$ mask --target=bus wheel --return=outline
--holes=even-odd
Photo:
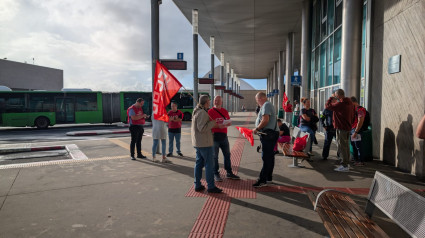
[[[35,126],[39,129],[47,129],[50,123],[49,119],[46,117],[42,116],[37,118],[36,118],[35,122]]]
[[[190,121],[192,117],[190,113],[189,112],[185,112],[184,115],[183,120],[186,121]]]

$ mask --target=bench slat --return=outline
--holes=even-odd
[[[324,198],[327,203],[332,205],[339,213],[345,222],[346,224],[345,228],[350,237],[357,237],[362,238],[366,237],[362,230],[361,229],[362,226],[357,218],[351,211],[347,206],[343,206],[346,204],[341,204],[342,196],[344,196],[345,195],[340,196],[340,195],[330,192],[329,191]]]
[[[331,237],[345,237],[343,236],[335,236],[335,234],[339,234],[338,230],[336,228],[333,224],[333,222],[324,209],[320,206],[319,205],[316,209],[326,229],[331,235]],[[307,193],[307,194],[310,200],[313,204],[314,207],[315,203],[317,195],[315,192],[311,192],[311,191]]]
[[[288,143],[279,143],[279,146],[282,150],[282,154],[283,152],[284,156],[291,157],[308,158],[309,158],[308,154],[305,153],[300,151],[293,151],[292,146],[293,148],[293,145]]]
[[[320,196],[316,209],[331,237],[353,237],[357,238],[362,237],[377,237],[388,238],[388,236],[375,222],[371,220],[349,196],[335,191],[327,191]],[[309,191],[307,194],[314,207],[317,196],[313,191]]]
[[[326,209],[328,209],[332,212],[336,219],[338,223],[339,224],[334,224],[342,227],[344,232],[346,233],[347,237],[357,237],[355,233],[356,229],[355,230],[356,225],[341,212],[338,207],[334,204],[335,200],[333,201],[328,197],[329,191],[328,193],[322,194],[322,199],[319,200],[319,204]]]
[[[332,225],[337,232],[338,233],[331,233],[331,231],[327,230],[330,232],[331,237],[338,237],[349,238],[349,237],[342,226],[337,218],[337,216],[336,212],[333,211],[328,208],[326,204],[325,205],[320,201],[318,201],[319,205],[318,203],[316,210],[322,218],[322,216],[327,216],[328,218],[331,222],[331,227]]]
[[[352,218],[356,225],[361,231],[364,236],[369,237],[377,237],[373,235],[373,230],[374,230],[370,225],[370,223],[375,223],[369,219],[369,218],[365,216],[359,210],[361,210],[358,206],[352,199],[347,196],[343,196],[339,197],[338,202],[340,207],[344,208],[346,213],[350,214],[353,218]],[[333,196],[337,196],[334,193]],[[351,201],[353,202],[348,202]]]
[[[356,217],[361,217],[359,219],[366,228],[372,233],[373,237],[377,237],[388,238],[389,236],[383,231],[381,227],[378,226],[375,222],[371,220],[367,214],[349,197],[347,198],[346,196],[346,201],[347,203],[353,205],[349,207],[353,210],[352,211],[358,216]]]

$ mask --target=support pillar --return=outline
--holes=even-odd
[[[286,94],[288,98],[292,103],[293,101],[293,86],[291,86],[291,77],[293,74],[293,62],[294,54],[293,56],[294,44],[294,33],[292,32],[288,34],[286,45]]]
[[[221,64],[220,69],[220,85],[223,86],[224,86],[224,71],[225,73],[224,68],[225,63],[224,60],[224,52],[221,52],[220,57]],[[224,100],[223,97],[223,90],[219,90],[219,94],[222,98],[222,100]]]
[[[284,89],[284,71],[285,53],[284,51],[280,51],[279,55],[278,80],[278,91],[279,89],[278,102],[279,108],[282,106]]]
[[[358,98],[360,94],[361,62],[362,20],[362,1],[348,0],[343,0],[342,27],[341,52],[341,88],[344,90],[347,97],[354,96]]]
[[[229,90],[230,74],[230,64],[228,61],[226,64],[226,70],[227,74],[226,81],[226,89]],[[229,93],[227,93],[226,96],[226,104],[225,109],[228,110],[229,110]]]
[[[273,85],[274,85],[273,90],[278,90],[278,64],[276,61],[274,64],[273,72],[274,76]],[[278,94],[277,92],[274,96],[274,102],[275,112],[278,113],[278,111],[281,106],[278,102]]]
[[[194,91],[193,94],[194,98],[193,103],[193,108],[196,108],[196,105],[199,99],[198,94],[198,10],[193,8],[192,12],[192,16],[193,36],[193,64],[194,72],[193,87]]]
[[[288,34],[286,45],[286,94],[288,99],[292,104],[293,102],[293,87],[291,84],[291,76],[293,75],[293,71],[294,45],[294,33],[292,32]],[[288,114],[286,112],[285,115],[285,121],[290,122],[291,118],[288,118]]]
[[[300,98],[305,97],[310,99],[310,81],[309,83],[310,75],[310,68],[311,46],[311,18],[312,0],[306,0],[303,2],[302,15],[302,24],[301,55],[301,70],[300,74],[302,77],[301,87],[300,94]]]
[[[214,36],[211,36],[210,39],[211,58],[211,78],[214,79],[213,84],[210,85],[210,93],[211,99],[213,102],[215,95],[214,86],[215,82],[214,71],[214,63],[215,59],[214,54]]]

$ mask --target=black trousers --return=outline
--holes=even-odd
[[[142,155],[141,150],[141,144],[142,138],[144,131],[143,125],[130,125],[129,129],[131,134],[130,153],[132,157],[135,155],[134,150],[136,145],[137,150],[137,154],[138,156]]]
[[[336,133],[335,129],[327,129],[329,130],[325,130],[325,139],[323,148],[322,153],[322,158],[324,159],[328,158],[329,154],[329,152],[333,138],[335,137],[336,139]]]
[[[277,138],[274,140],[264,140],[264,139],[260,137],[260,139],[262,146],[262,154],[263,166],[261,170],[259,178],[260,182],[264,182],[271,181],[272,179],[273,169],[274,171],[275,158],[274,147],[277,142]]]

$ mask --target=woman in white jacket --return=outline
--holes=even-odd
[[[153,119],[153,114],[152,117],[152,133],[153,141],[152,152],[153,162],[160,162],[160,161],[156,159],[156,153],[159,141],[160,140],[161,140],[162,158],[162,163],[170,163],[171,161],[166,158],[166,140],[167,134],[166,123],[163,121]]]

